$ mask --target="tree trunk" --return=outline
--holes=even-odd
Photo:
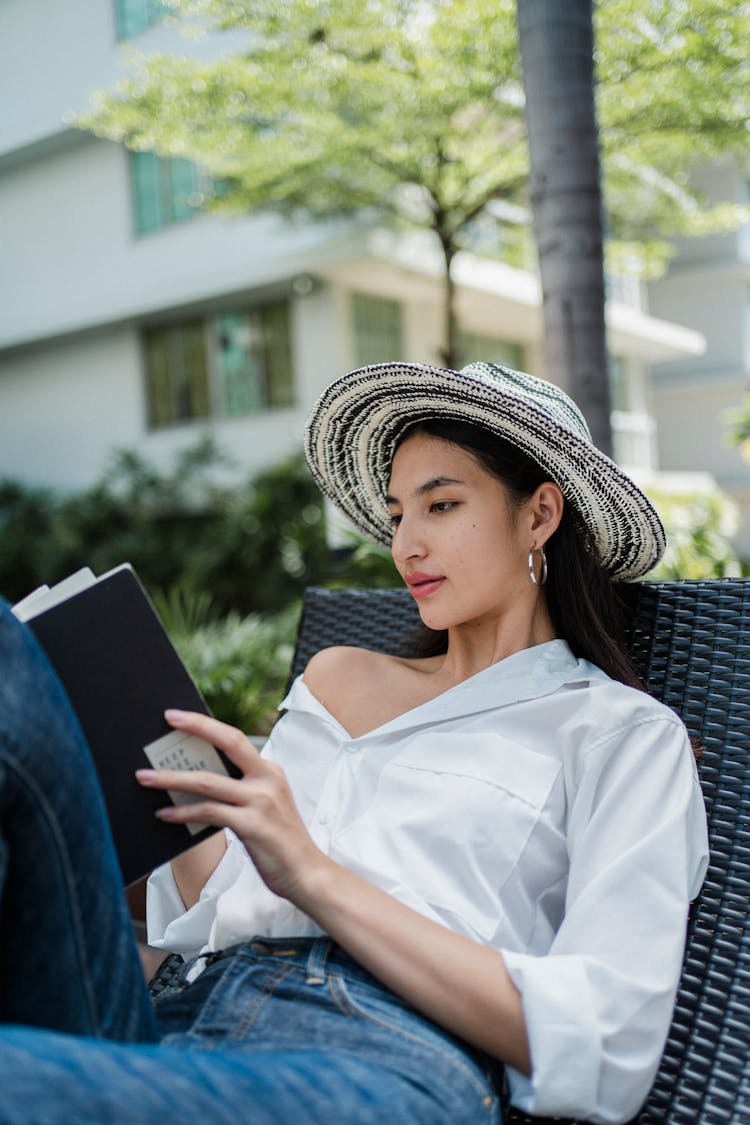
[[[610,395],[608,379],[604,310],[605,296],[602,245],[602,207],[594,94],[592,0],[517,0],[518,20],[531,168],[530,190],[542,288],[545,356],[548,376],[570,394],[586,416],[595,443],[606,453],[611,453]]]
[[[456,296],[455,285],[452,274],[452,266],[455,255],[455,247],[451,236],[437,231],[442,249],[445,267],[444,282],[443,329],[443,345],[440,356],[441,362],[446,368],[454,369],[458,363],[457,348],[457,320],[455,312],[455,302]]]

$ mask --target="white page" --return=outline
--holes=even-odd
[[[41,585],[10,608],[18,619],[24,621],[28,620],[31,613],[32,603],[41,598],[44,594],[48,593],[50,589],[48,585]]]
[[[92,585],[97,581],[90,567],[84,567],[50,588],[43,586],[12,607],[13,612],[19,620],[26,622],[32,619],[41,613],[64,601]]]
[[[199,737],[184,731],[173,730],[143,748],[153,769],[187,770],[205,770],[227,776],[227,771],[214,747]],[[167,790],[174,805],[197,803],[205,798],[200,796],[179,791]],[[190,835],[194,835],[207,826],[203,823],[185,822]]]

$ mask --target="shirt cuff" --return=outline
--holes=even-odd
[[[538,1115],[590,1116],[597,1106],[602,1047],[594,1001],[582,961],[579,957],[556,956],[540,957],[503,951],[504,963],[513,982],[521,994],[532,1063],[532,1076],[528,1077],[510,1067],[506,1067],[511,1104],[528,1113]]]
[[[150,876],[147,885],[146,911],[148,944],[156,948],[182,954],[187,959],[202,950],[208,940],[216,914],[216,899],[234,884],[247,858],[245,849],[230,830],[225,830],[227,849],[201,891],[199,899],[190,909],[186,910],[175,881],[170,862],[158,868]]]

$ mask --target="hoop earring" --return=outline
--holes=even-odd
[[[530,577],[533,584],[540,587],[545,585],[548,575],[548,565],[544,549],[541,545],[540,547],[532,547],[529,552],[528,559],[528,565]],[[541,571],[539,579],[537,579],[534,568],[534,552],[539,551],[541,566]]]

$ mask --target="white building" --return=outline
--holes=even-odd
[[[247,471],[299,448],[303,423],[317,394],[332,376],[364,362],[401,358],[437,363],[441,344],[441,284],[435,251],[420,238],[402,238],[353,224],[288,226],[275,216],[257,215],[234,220],[194,212],[201,180],[192,166],[127,151],[65,125],[68,111],[85,109],[92,89],[108,87],[123,70],[126,32],[144,50],[176,43],[176,32],[158,22],[158,0],[4,0],[0,7],[0,377],[0,476],[70,489],[89,483],[105,468],[114,448],[136,448],[159,463],[209,430]],[[644,474],[658,467],[649,388],[649,368],[655,361],[696,362],[704,343],[698,333],[645,313],[637,286],[608,302],[608,324],[613,376],[616,453],[621,463]],[[463,359],[499,359],[542,374],[540,293],[535,275],[464,254],[455,262]],[[669,319],[685,319],[677,307]]]
[[[667,276],[651,286],[650,305],[657,314],[690,326],[706,337],[706,351],[664,363],[653,368],[654,413],[658,424],[661,464],[665,469],[682,470],[699,467],[711,473],[719,485],[738,503],[741,519],[736,543],[741,557],[750,557],[750,466],[728,439],[731,414],[741,406],[750,388],[750,223],[732,233],[681,240]],[[748,177],[737,166],[727,165],[701,172],[695,180],[713,202],[750,203]]]

